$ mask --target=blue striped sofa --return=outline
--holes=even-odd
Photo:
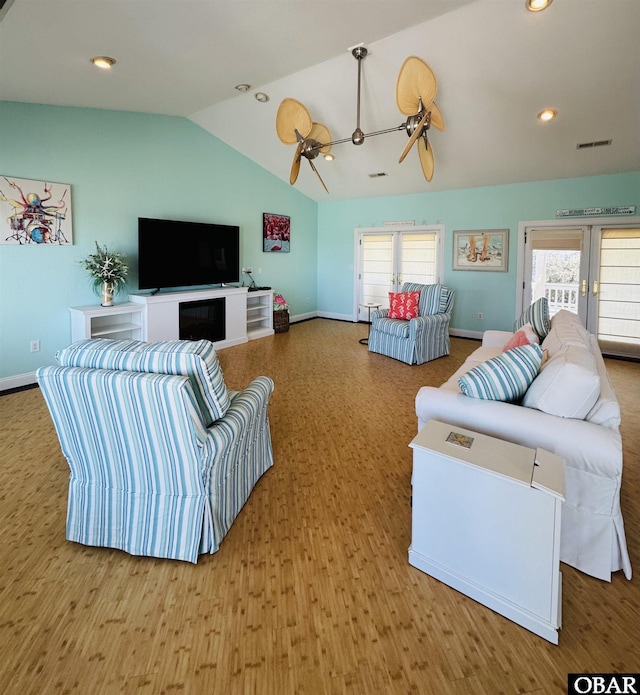
[[[388,310],[384,309],[371,312],[371,327],[368,345],[369,351],[385,355],[409,364],[420,364],[449,354],[450,350],[449,327],[455,292],[440,284],[427,285],[415,283],[403,283],[401,292],[420,291],[419,316],[410,320],[388,318]]]
[[[209,341],[171,341],[155,343],[127,340],[96,339],[79,341],[57,353],[58,365],[39,368],[36,376],[71,471],[67,515],[67,539],[87,545],[121,549],[131,554],[196,562],[200,553],[215,553],[261,475],[274,464],[267,408],[274,385],[270,377],[256,377],[243,392],[227,391],[215,349]]]

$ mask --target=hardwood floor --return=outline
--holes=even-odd
[[[201,557],[197,565],[129,556],[119,551],[86,547],[64,540],[68,470],[38,388],[0,397],[0,553],[0,692],[9,695],[76,693],[91,695],[106,693],[265,695],[401,694],[490,695],[522,693],[565,694],[568,672],[638,672],[640,609],[637,574],[630,583],[618,572],[609,585],[563,565],[563,627],[556,647],[407,564],[410,539],[411,451],[407,446],[417,431],[413,400],[420,385],[442,383],[477,345],[475,341],[453,338],[452,355],[414,368],[372,353],[358,343],[367,327],[320,319],[291,326],[290,332],[219,351],[228,386],[239,390],[258,374],[270,374],[277,385],[269,408],[276,463],[260,481],[216,555]],[[606,360],[623,411],[624,475],[621,502],[633,566],[640,573],[640,482],[639,478],[640,364]]]

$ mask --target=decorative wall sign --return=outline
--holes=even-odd
[[[506,272],[508,264],[508,251],[509,229],[501,230],[480,230],[454,231],[453,264],[453,270],[472,270],[502,272]]]
[[[0,243],[17,245],[38,244],[69,245],[73,243],[72,232],[71,199],[70,185],[22,179],[11,177],[0,176]]]
[[[290,250],[290,217],[282,215],[267,213],[263,213],[263,252],[281,252],[288,253]]]
[[[618,206],[616,207],[596,207],[577,209],[564,209],[556,211],[556,217],[576,217],[606,215],[635,215],[636,206]]]

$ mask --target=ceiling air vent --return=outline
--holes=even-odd
[[[577,149],[586,149],[605,146],[608,146],[612,144],[612,139],[602,140],[590,142],[580,143],[576,145]]]
[[[371,178],[385,177],[389,175],[385,172],[379,172],[377,173],[370,173],[368,176]]]

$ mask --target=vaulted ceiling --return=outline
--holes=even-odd
[[[415,149],[402,164],[397,163],[408,137],[402,130],[369,138],[359,147],[350,142],[334,146],[335,161],[314,160],[330,192],[326,193],[304,159],[296,188],[317,201],[394,195],[640,170],[640,3],[636,0],[555,0],[545,12],[528,13],[523,0],[13,0],[0,9],[0,99],[7,100],[185,116],[288,183],[295,147],[281,144],[274,127],[280,100],[291,96],[304,104],[314,120],[327,125],[334,139],[349,138],[356,126],[357,64],[349,49],[363,43],[370,53],[362,62],[361,127],[365,134],[398,126],[406,119],[398,110],[395,97],[396,79],[406,56],[415,55],[427,62],[438,77],[437,103],[445,118],[446,132],[429,131],[436,162],[433,181],[425,182]],[[95,55],[109,55],[118,61],[110,71],[98,71],[88,60]],[[535,115],[547,106],[559,111],[556,120],[542,124]],[[577,144],[610,141],[610,145],[578,149]],[[254,97],[258,91],[269,95],[269,102],[259,103]],[[252,86],[243,94],[233,88],[241,82]]]

